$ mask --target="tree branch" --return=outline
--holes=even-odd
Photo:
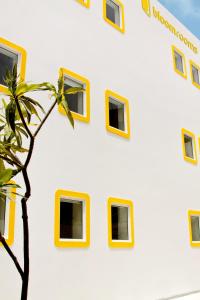
[[[34,139],[35,138],[44,124],[47,119],[54,108],[57,102],[57,100],[54,101],[54,102],[47,113],[42,121],[38,127],[36,131],[33,135]]]
[[[0,234],[0,241],[3,245],[5,249],[13,261],[22,279],[23,279],[24,272],[23,272],[21,267],[17,259],[8,245],[5,239],[1,234],[1,231]]]

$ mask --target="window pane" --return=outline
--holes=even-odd
[[[187,157],[194,158],[193,151],[193,145],[192,138],[186,135],[184,135],[184,136],[185,152]]]
[[[76,94],[66,95],[66,99],[68,103],[69,109],[72,111],[83,115],[84,114],[83,99],[83,92],[80,92]],[[65,79],[65,82],[64,87],[65,91],[70,88],[72,87],[76,87],[83,88],[83,85],[80,84],[70,79]]]
[[[116,206],[111,206],[112,224],[112,240],[127,240],[129,239],[128,228],[128,207]]]
[[[0,47],[0,84],[5,85],[6,85],[5,81],[4,80],[6,76],[6,72],[8,71],[12,71],[13,68],[15,64],[17,64],[18,59],[18,55]]]
[[[6,205],[6,197],[2,198],[0,198],[0,231],[3,236],[5,232],[5,221]]]
[[[73,201],[69,200],[69,202],[65,200],[61,200],[60,205],[60,238],[67,239],[82,239],[83,237],[83,215],[82,217],[83,211],[83,205],[82,201]]]
[[[112,1],[111,0],[107,0],[106,5],[106,17],[111,21],[119,26],[120,26],[120,11],[119,6]]]
[[[109,101],[109,125],[116,128],[121,130],[123,131],[125,130],[124,113],[124,104],[119,102],[115,100],[110,98]]]
[[[191,220],[192,234],[192,240],[195,241],[200,241],[200,235],[199,220],[199,216],[191,216]]]
[[[184,73],[183,62],[182,56],[178,53],[175,51],[175,60],[176,68],[182,73]]]
[[[199,73],[198,69],[193,66],[192,67],[193,81],[197,83],[199,85],[200,85],[199,74]]]

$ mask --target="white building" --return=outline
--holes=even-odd
[[[66,86],[84,86],[85,92],[69,99],[71,108],[75,111],[75,130],[67,123],[61,111],[55,110],[39,134],[29,172],[32,184],[32,195],[29,205],[30,241],[30,257],[31,261],[29,299],[70,300],[157,300],[200,290],[199,278],[200,244],[199,216],[200,212],[200,167],[199,161],[200,111],[200,45],[199,40],[155,0],[132,1],[104,0],[28,1],[4,2],[0,21],[1,27],[0,52],[0,75],[1,91],[5,90],[2,75],[6,66],[17,60],[21,74],[28,81],[39,82],[48,81],[56,83],[59,73],[64,74]],[[0,213],[0,227],[5,225],[4,232],[17,256],[22,260],[22,226],[20,201],[16,201],[16,207],[7,202],[7,214]],[[0,252],[1,286],[0,298],[4,300],[20,299],[21,280],[9,257],[1,246]],[[41,103],[47,108],[52,104],[46,96],[41,95]]]

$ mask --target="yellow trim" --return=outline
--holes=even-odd
[[[117,198],[109,197],[107,203],[107,210],[108,216],[107,214],[108,222],[108,243],[110,247],[115,248],[132,248],[134,245],[134,219],[133,217],[134,213],[134,209],[133,204],[131,200],[126,200]],[[130,229],[129,237],[129,241],[113,241],[112,238],[112,227],[111,212],[111,208],[112,204],[116,204],[120,206],[125,206],[129,208],[129,222],[130,226],[129,231]]]
[[[85,85],[85,89],[84,93],[85,93],[84,111],[84,115],[79,114],[71,111],[72,114],[74,119],[88,123],[90,122],[90,84],[89,80],[82,76],[69,70],[64,68],[60,68],[59,72],[60,76],[65,76],[70,78],[71,79],[76,81],[76,80],[82,84]],[[66,114],[64,110],[60,105],[58,108],[58,109],[61,114],[66,115]]]
[[[193,247],[200,247],[200,241],[198,242],[193,241],[192,238],[192,231],[191,220],[191,216],[200,216],[200,211],[190,210],[188,212],[188,221],[189,231],[190,245]]]
[[[119,6],[120,14],[120,26],[119,26],[108,19],[106,15],[106,0],[103,0],[103,17],[105,21],[116,29],[123,33],[125,32],[125,24],[124,9],[124,5],[118,0],[110,0],[112,1],[117,5]]]
[[[78,2],[87,8],[91,7],[90,6],[90,0],[77,0],[77,2]]]
[[[198,148],[200,154],[200,136],[198,139],[198,144],[199,150]]]
[[[127,99],[110,90],[106,90],[105,93],[105,106],[106,124],[106,128],[108,131],[118,135],[125,138],[130,138],[130,118],[129,107],[129,103]],[[110,97],[124,104],[125,116],[125,125],[126,131],[123,131],[119,129],[113,127],[109,125],[109,99]]]
[[[187,79],[187,74],[186,61],[184,53],[176,47],[177,46],[172,45],[172,49],[173,61],[174,71],[184,78]],[[175,52],[177,52],[182,58],[183,63],[184,73],[183,73],[179,70],[176,68],[175,56]]]
[[[55,194],[55,215],[54,236],[54,242],[56,247],[67,247],[80,248],[84,248],[89,247],[90,243],[90,198],[88,194],[65,190],[57,190]],[[82,200],[85,204],[85,219],[86,217],[85,226],[85,240],[81,241],[76,241],[65,239],[67,240],[60,239],[60,198],[64,196],[65,197],[69,197]]]
[[[197,164],[198,161],[197,156],[196,146],[195,135],[191,132],[183,128],[182,129],[182,148],[183,152],[184,160],[193,164]],[[191,157],[186,156],[185,145],[184,139],[184,135],[186,135],[192,138],[193,148],[194,159],[190,158]]]
[[[191,76],[192,84],[199,89],[200,89],[200,84],[196,83],[193,79],[193,77],[192,66],[193,66],[198,70],[199,76],[199,80],[200,78],[200,66],[199,66],[194,62],[191,60],[190,61],[190,68]]]
[[[16,188],[11,188],[10,191],[11,191],[9,197],[9,215],[8,232],[8,237],[6,238],[5,239],[8,245],[11,246],[13,244],[14,240],[15,222],[15,210],[16,204],[15,202],[16,196],[17,195],[12,193],[16,193]],[[15,182],[13,181],[8,182],[11,183],[15,184]],[[2,243],[0,243],[0,246],[2,246]]]
[[[20,80],[25,80],[26,66],[26,51],[21,47],[5,39],[0,37],[0,46],[4,46],[9,50],[15,52],[15,53],[20,55],[20,68],[19,66],[20,71],[19,72],[20,76]],[[6,93],[8,89],[7,88],[6,86],[2,85],[0,85],[0,92]]]
[[[151,13],[150,0],[141,0],[142,2],[142,7],[145,13],[150,17],[151,15]]]

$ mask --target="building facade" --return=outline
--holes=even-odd
[[[21,0],[15,3],[5,2],[1,18],[0,61],[0,92],[5,91],[4,72],[6,66],[10,67],[17,61],[21,78],[35,82],[49,81],[55,84],[60,73],[65,78],[65,87],[82,87],[84,91],[67,99],[75,120],[75,130],[67,123],[62,109],[55,109],[39,134],[29,171],[32,184],[32,196],[29,202],[30,244],[31,269],[29,299],[70,300],[158,300],[199,290],[200,230],[199,226],[200,206],[199,198],[200,190],[200,139],[199,113],[200,109],[200,41],[155,0],[132,1],[128,0],[106,0],[28,1]],[[13,199],[7,200],[6,208],[0,203],[0,227],[16,255],[22,260],[22,227],[20,201]],[[20,277],[2,246],[0,250],[1,280],[1,297],[6,300],[19,299],[21,284]],[[42,94],[39,99],[46,110],[50,106],[51,100]],[[22,183],[19,176],[16,181]]]

